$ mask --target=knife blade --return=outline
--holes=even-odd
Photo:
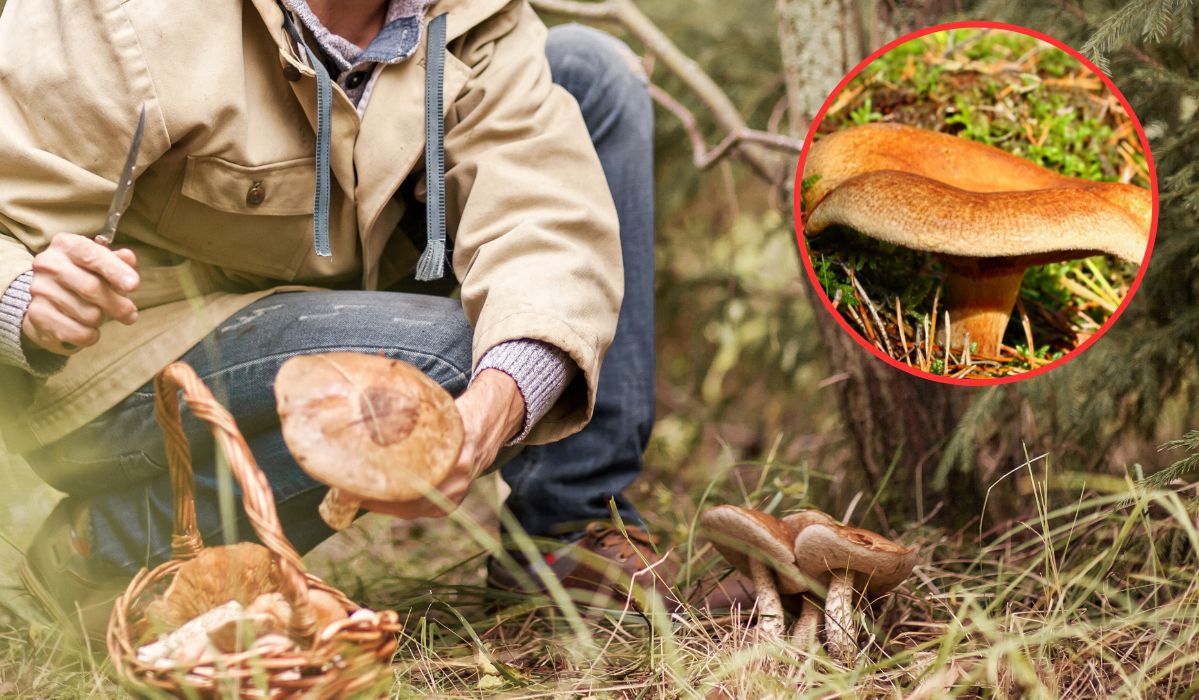
[[[144,103],[141,109],[137,128],[118,182],[117,189],[113,196],[104,225],[98,234],[94,237],[94,241],[105,246],[111,246],[120,221],[132,199],[134,180],[134,174],[142,141],[144,135],[146,112]]]

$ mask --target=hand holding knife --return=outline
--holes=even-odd
[[[132,199],[135,171],[145,128],[146,111],[143,104],[133,139],[104,223],[100,231],[91,237],[64,232],[53,236],[48,247],[35,255],[32,262],[33,276],[29,289],[30,301],[22,320],[22,342],[58,355],[69,355],[100,340],[100,327],[110,318],[128,326],[136,321],[139,311],[129,296],[140,284],[135,253],[130,249],[110,250],[121,219]]]

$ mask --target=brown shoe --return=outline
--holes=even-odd
[[[721,579],[710,575],[703,577],[682,595],[672,587],[678,582],[680,567],[674,557],[656,552],[656,539],[641,528],[626,526],[623,531],[613,524],[601,521],[589,524],[580,539],[568,543],[556,542],[543,556],[545,563],[575,604],[591,608],[624,609],[628,607],[643,613],[652,610],[652,598],[658,595],[667,613],[676,613],[688,606],[704,609],[726,609],[738,604],[749,610],[754,600],[752,583],[746,578],[735,573]],[[520,552],[509,551],[519,568],[514,572],[492,556],[487,563],[487,587],[494,591],[523,594],[546,594],[547,587],[534,568]]]

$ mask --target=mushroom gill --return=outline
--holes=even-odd
[[[884,242],[941,256],[951,271],[946,281],[948,309],[954,333],[951,342],[961,343],[968,333],[982,353],[996,355],[1027,266],[1105,253],[1139,265],[1146,250],[1149,231],[1133,214],[1092,190],[1067,188],[996,192],[969,191],[920,175],[894,169],[861,173],[838,182],[807,215],[806,231],[816,234],[836,224]]]

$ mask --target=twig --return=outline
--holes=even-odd
[[[951,325],[949,312],[945,310],[945,332],[944,355],[944,360],[943,375],[947,375],[949,373],[950,361],[950,345]]]
[[[772,183],[780,181],[785,174],[787,161],[773,156],[761,146],[797,152],[792,139],[750,130],[743,116],[725,92],[698,64],[680,49],[638,8],[633,0],[603,0],[599,2],[581,2],[577,0],[531,0],[531,4],[538,10],[593,20],[613,21],[621,25],[644,46],[645,50],[679,79],[710,111],[716,124],[727,136],[716,148],[722,155],[732,149],[764,179]],[[700,147],[697,153],[708,153],[707,147]],[[670,110],[678,116],[679,112]]]
[[[755,143],[772,149],[798,154],[802,149],[802,141],[784,136],[746,128],[727,134],[723,140],[714,147],[709,148],[699,127],[698,121],[692,112],[667,92],[655,84],[649,84],[649,91],[652,98],[671,113],[678,119],[688,136],[693,150],[693,161],[697,168],[702,170],[728,155],[731,150],[743,143]]]
[[[888,356],[894,358],[895,354],[889,341],[888,335],[874,304],[867,294],[865,289],[852,273],[850,273],[850,279],[861,296],[865,304],[868,308],[879,330],[879,334],[882,338],[885,346],[885,350]]]
[[[616,19],[618,10],[615,3],[609,1],[595,2],[584,2],[573,0],[532,0],[531,4],[539,10],[582,18],[593,19]]]
[[[1017,298],[1016,304],[1021,317],[1022,326],[1026,337],[1027,345],[1027,354],[1030,359],[1035,356],[1035,350],[1030,318],[1021,300]]]

